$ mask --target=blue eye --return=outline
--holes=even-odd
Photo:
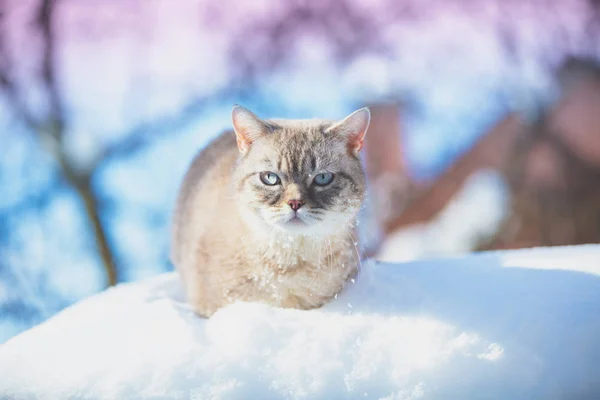
[[[272,186],[276,185],[280,183],[280,179],[278,175],[272,172],[267,171],[265,172],[260,173],[260,178],[261,180],[265,185]]]
[[[321,173],[315,176],[314,181],[315,184],[319,186],[325,186],[330,184],[333,180],[334,176],[332,173],[326,172],[325,173]]]

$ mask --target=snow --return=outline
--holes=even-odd
[[[398,230],[390,235],[382,245],[376,256],[376,260],[388,262],[408,261],[430,256],[447,256],[467,253],[475,250],[478,244],[494,236],[509,213],[509,190],[501,174],[496,171],[488,169],[482,169],[469,176],[461,190],[452,198],[447,206],[431,221],[425,224],[409,226]]]
[[[239,303],[226,307],[207,320],[196,317],[183,301],[177,276],[173,272],[132,284],[124,284],[76,304],[42,324],[0,345],[0,398],[155,398],[348,398],[423,399],[474,398],[498,399],[559,398],[598,398],[600,388],[600,245],[487,253],[451,259],[426,260],[402,264],[365,263],[359,279],[323,309],[306,311],[274,308],[259,304]]]

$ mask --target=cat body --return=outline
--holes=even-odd
[[[246,109],[235,107],[233,113],[234,132],[224,132],[196,156],[183,181],[174,214],[171,258],[181,277],[188,301],[197,314],[208,317],[220,308],[237,300],[266,303],[274,306],[308,309],[320,306],[340,292],[347,281],[357,274],[361,258],[355,243],[354,222],[362,203],[365,190],[365,179],[358,155],[369,121],[369,111],[363,108],[339,123],[317,120],[261,120]]]

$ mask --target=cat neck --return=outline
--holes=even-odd
[[[282,269],[291,268],[307,264],[318,265],[322,264],[324,260],[331,259],[336,253],[345,252],[350,248],[354,248],[355,244],[348,233],[342,232],[326,236],[314,236],[294,235],[283,232],[273,232],[269,234],[255,235],[247,244],[246,249],[253,257],[258,257],[263,261],[263,265],[267,264],[274,265]]]

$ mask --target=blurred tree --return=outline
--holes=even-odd
[[[558,72],[562,95],[557,103],[543,110],[537,119],[514,144],[505,171],[513,196],[511,214],[496,236],[488,243],[482,244],[481,249],[568,245],[600,242],[600,149],[600,119],[595,111],[600,107],[600,63],[591,59],[568,58]]]
[[[118,278],[114,255],[107,237],[106,228],[101,217],[98,202],[98,196],[92,184],[94,169],[84,170],[78,169],[71,161],[67,155],[64,138],[66,133],[68,123],[56,77],[56,49],[57,45],[54,28],[56,1],[50,0],[42,0],[39,5],[35,19],[31,27],[37,31],[40,42],[41,53],[39,71],[47,105],[47,111],[39,114],[26,105],[10,67],[10,55],[4,40],[8,35],[4,34],[0,35],[0,86],[12,110],[21,120],[31,133],[35,134],[40,141],[56,160],[60,168],[61,175],[74,190],[84,207],[87,218],[93,233],[98,251],[105,269],[108,285],[115,285]],[[8,0],[3,0],[0,15],[0,29],[5,32],[8,12]]]

